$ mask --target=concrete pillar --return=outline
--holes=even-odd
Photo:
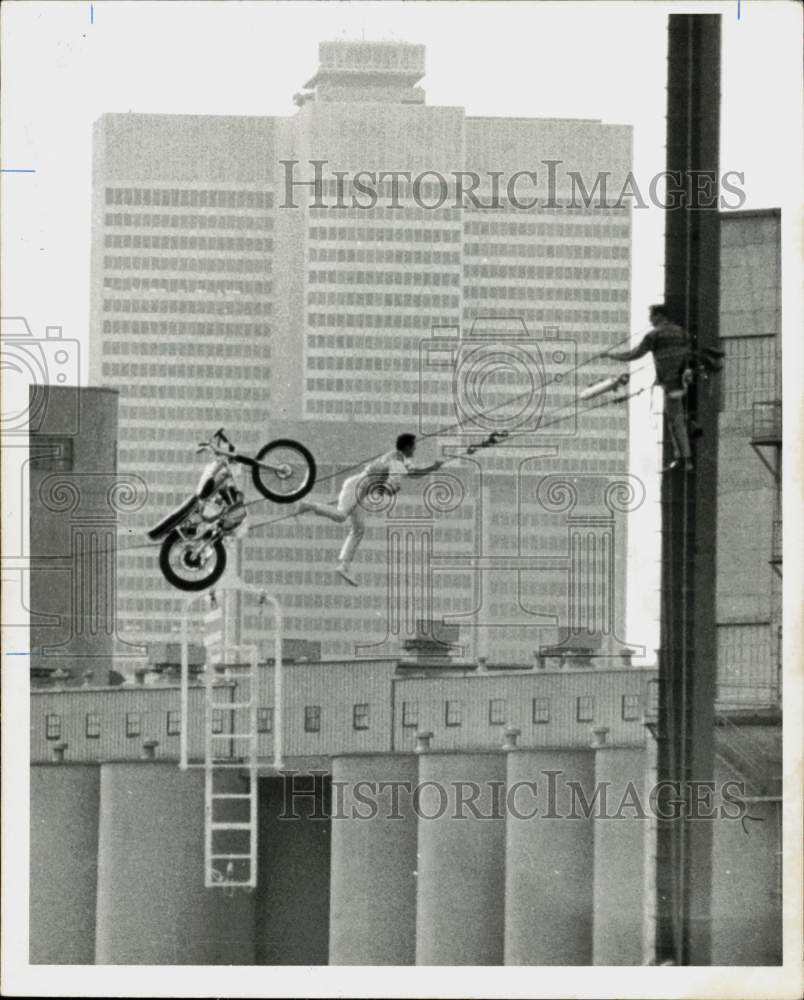
[[[421,965],[501,965],[503,961],[505,893],[505,816],[503,811],[506,758],[502,752],[490,753],[422,753],[419,758],[417,921],[416,926],[416,964]]]
[[[594,821],[594,938],[593,965],[640,965],[643,960],[644,925],[646,918],[644,874],[645,839],[649,832],[649,804],[646,787],[647,761],[645,748],[610,747],[604,744],[594,751],[596,784],[606,795],[606,807]]]
[[[256,918],[256,963],[268,965],[326,965],[328,961],[331,823],[328,814],[328,796],[322,775],[289,775],[285,778],[261,779],[259,786],[259,825],[258,886],[255,894]]]
[[[416,922],[416,874],[417,828],[412,806],[412,794],[418,779],[418,761],[414,755],[383,755],[340,756],[332,759],[333,789],[329,962],[334,965],[413,965],[415,960]],[[394,783],[380,792],[381,782]]]
[[[95,959],[95,946],[99,795],[99,770],[97,765],[59,763],[33,766],[30,771],[30,891],[29,914],[29,960],[31,964],[92,964]]]
[[[200,768],[181,773],[174,764],[145,761],[134,763],[110,763],[101,765],[97,901],[96,964],[253,964],[254,955],[254,908],[252,895],[240,890],[229,894],[223,889],[204,889],[204,775]]]
[[[507,756],[508,794],[506,832],[505,965],[591,965],[592,958],[593,821],[584,815],[584,803],[592,802],[594,778],[594,753],[590,750],[537,749],[511,751]]]

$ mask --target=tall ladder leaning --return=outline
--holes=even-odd
[[[258,679],[256,646],[230,646],[223,644],[220,664],[226,678],[216,682],[214,660],[210,663],[205,676],[205,724],[204,879],[206,888],[255,888],[257,876],[257,816],[258,794],[257,714]]]
[[[271,605],[275,614],[274,627],[273,768],[282,769],[282,618],[278,600],[235,579],[217,587],[209,609],[204,615],[207,658],[204,688],[204,884],[206,888],[253,889],[257,883],[258,773],[259,768],[257,713],[260,695],[257,645],[231,642],[238,633],[231,619],[241,610],[237,597],[246,592],[257,597],[259,606]],[[180,768],[194,767],[188,760],[189,676],[188,619],[190,605],[197,597],[186,600],[182,624],[182,659]]]

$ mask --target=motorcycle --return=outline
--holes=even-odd
[[[161,571],[172,585],[184,591],[200,591],[216,583],[225,571],[227,558],[226,541],[244,534],[246,516],[245,497],[238,485],[235,464],[250,467],[254,486],[264,498],[280,504],[295,502],[311,491],[315,483],[316,465],[311,452],[299,442],[281,438],[266,444],[254,458],[239,452],[221,428],[208,441],[200,442],[195,454],[211,453],[214,457],[204,468],[194,493],[147,533],[152,542],[164,539],[160,550],[159,561]]]

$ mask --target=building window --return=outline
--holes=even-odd
[[[353,708],[353,728],[356,730],[367,730],[369,727],[369,706],[366,702],[359,704],[355,704]]]
[[[496,698],[489,701],[489,725],[505,725],[505,699]]]
[[[310,733],[316,733],[320,732],[321,724],[321,710],[320,706],[305,706],[304,713],[304,731]]]
[[[100,734],[100,717],[98,713],[86,713],[85,734],[87,738],[99,738]]]
[[[639,696],[635,694],[627,694],[622,696],[622,708],[621,713],[623,721],[634,721],[639,719]]]
[[[462,702],[454,700],[447,700],[445,707],[445,724],[449,727],[458,727],[462,725]]]
[[[576,700],[576,718],[578,722],[590,722],[594,721],[594,698],[591,696],[579,696]]]
[[[659,680],[651,680],[648,684],[647,707],[648,714],[652,716],[658,716],[660,696]]]
[[[52,713],[46,715],[45,719],[46,725],[46,739],[51,740],[56,740],[61,738],[61,720],[60,715]]]
[[[211,728],[212,734],[223,734],[224,730],[224,713],[222,709],[212,709]]]
[[[403,702],[402,710],[402,723],[403,727],[414,727],[418,726],[419,720],[419,711],[418,702]]]
[[[550,719],[550,702],[549,698],[543,697],[535,697],[532,703],[532,719],[533,723],[540,724],[549,723]]]
[[[273,707],[263,707],[257,709],[257,733],[273,733]]]
[[[126,737],[137,737],[141,735],[141,713],[130,712],[126,714]]]
[[[180,711],[176,710],[169,710],[167,713],[167,735],[171,736],[180,735]]]
[[[31,437],[30,452],[30,467],[38,470],[56,472],[68,472],[73,470],[73,437],[63,436],[35,434]]]

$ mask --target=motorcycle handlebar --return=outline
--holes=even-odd
[[[209,451],[218,456],[233,459],[239,457],[229,449],[222,448],[210,442],[200,442],[196,450],[196,454],[199,454],[205,451]]]

